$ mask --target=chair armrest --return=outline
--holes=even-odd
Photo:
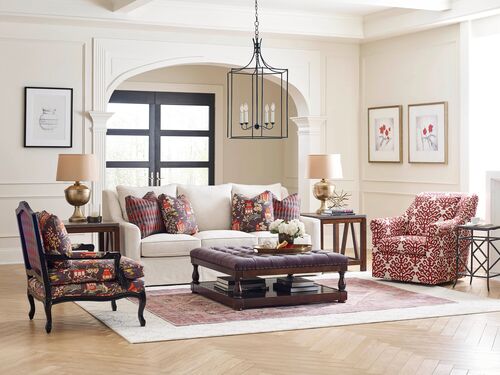
[[[370,224],[370,228],[372,233],[372,243],[374,246],[383,238],[397,236],[401,236],[405,234],[407,226],[407,218],[403,215],[401,216],[386,218],[378,218],[371,220]]]
[[[303,216],[300,216],[300,221],[304,224],[305,228],[305,232],[310,235],[311,239],[311,244],[313,249],[317,250],[321,249],[320,245],[321,237],[320,239],[321,233],[320,229],[321,223],[319,219],[312,218]]]

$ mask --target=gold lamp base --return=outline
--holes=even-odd
[[[321,179],[320,181],[314,184],[313,189],[313,194],[316,199],[320,200],[321,204],[319,209],[315,212],[318,214],[324,214],[328,209],[326,205],[326,201],[334,195],[335,186],[325,179]]]
[[[89,188],[78,181],[76,181],[74,185],[72,185],[65,189],[65,197],[68,203],[75,206],[73,214],[69,219],[70,222],[86,222],[86,218],[81,211],[81,207],[88,203],[91,196],[91,192]]]

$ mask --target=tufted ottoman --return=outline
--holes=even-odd
[[[193,293],[197,293],[229,306],[237,310],[260,307],[286,305],[293,305],[310,303],[343,302],[347,300],[344,277],[348,262],[348,258],[343,255],[320,250],[299,254],[272,255],[255,253],[252,247],[203,247],[194,249],[190,253],[193,269],[191,289]],[[320,286],[318,292],[308,293],[292,294],[273,290],[272,285],[277,279],[267,277],[266,282],[270,286],[267,292],[252,294],[243,294],[240,281],[245,278],[261,276],[284,275],[292,276],[293,274],[316,273],[321,272],[339,272],[338,289]],[[235,280],[234,293],[220,291],[214,287],[215,282],[200,282],[198,269],[199,265],[232,276]]]

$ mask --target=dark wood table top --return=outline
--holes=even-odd
[[[79,222],[75,222],[63,221],[64,224],[67,229],[70,228],[94,228],[98,229],[100,228],[102,229],[119,227],[119,223],[115,222],[107,221],[103,221],[99,223]]]

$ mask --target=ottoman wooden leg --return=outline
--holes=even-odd
[[[198,265],[194,264],[193,264],[192,281],[193,284],[199,284],[199,278]]]
[[[235,277],[235,281],[234,292],[233,294],[235,298],[242,298],[242,291],[241,280],[239,277]]]
[[[344,304],[346,300],[346,292],[345,294],[346,285],[344,275],[345,277],[345,271],[343,270],[341,271],[339,271],[339,278],[338,285],[338,289],[341,295],[341,298],[337,301]]]

